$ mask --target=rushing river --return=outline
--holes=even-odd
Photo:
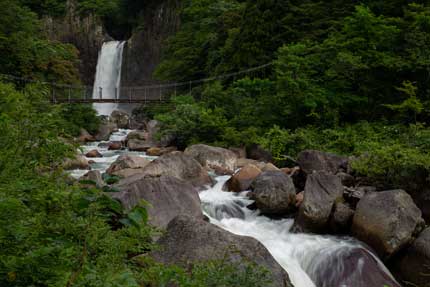
[[[291,233],[290,230],[294,222],[292,219],[273,220],[247,208],[252,201],[246,197],[246,192],[238,194],[221,190],[229,176],[216,177],[217,184],[200,193],[203,211],[210,219],[211,223],[235,234],[252,237],[261,242],[269,251],[275,259],[288,273],[295,287],[372,287],[399,286],[385,267],[363,244],[351,238],[341,237]],[[94,161],[91,165],[92,169],[103,172],[122,154],[134,154],[152,160],[156,157],[148,157],[144,152],[131,152],[127,150],[109,151],[103,142],[94,142],[81,147],[84,154],[91,150],[96,149],[104,156],[100,158],[88,158]],[[111,135],[110,141],[123,141],[131,130],[121,130]],[[74,170],[71,175],[77,178],[83,175],[88,171]]]

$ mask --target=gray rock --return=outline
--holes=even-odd
[[[230,150],[236,154],[239,159],[241,158],[245,159],[247,156],[246,152],[246,148],[242,147],[243,148],[234,147],[230,147],[229,150]]]
[[[143,141],[148,139],[148,133],[144,131],[133,131],[129,133],[128,133],[127,137],[127,141],[134,139],[143,140]]]
[[[108,141],[112,133],[118,130],[118,128],[117,126],[114,122],[113,123],[109,117],[102,117],[102,120],[97,133],[94,138],[98,141]]]
[[[370,252],[360,247],[354,248],[346,247],[326,256],[322,256],[322,258],[316,258],[310,263],[310,267],[307,271],[316,286],[325,287],[343,287],[347,286],[354,287],[402,287],[387,271],[384,266],[380,264]]]
[[[304,198],[302,203],[300,206],[298,215],[295,223],[296,229],[307,232],[324,233],[327,231],[327,225],[335,202],[342,200],[343,194],[343,187],[338,177],[334,175],[323,172],[317,172],[308,176],[304,191]]]
[[[257,208],[264,214],[277,215],[282,215],[287,214],[295,209],[296,197],[295,187],[291,178],[281,171],[268,171],[262,173],[256,178],[252,184],[252,191],[249,195],[251,199],[255,200]]]
[[[342,233],[346,234],[349,230],[352,222],[352,219],[354,215],[354,210],[350,208],[347,204],[340,202],[336,202],[332,216],[330,220],[330,224],[331,230],[335,233]]]
[[[203,219],[203,214],[201,210],[200,201],[197,189],[188,183],[174,177],[169,176],[151,177],[148,176],[133,182],[127,185],[115,186],[121,191],[109,194],[114,198],[119,200],[126,209],[130,209],[139,204],[142,199],[149,203],[148,209],[149,218],[149,222],[156,227],[165,228],[170,221],[178,215],[185,214],[199,219]]]
[[[342,185],[349,187],[350,187],[354,186],[355,182],[355,178],[351,175],[347,173],[343,172],[341,172],[337,173],[337,175],[340,179],[342,183]]]
[[[154,144],[146,140],[133,139],[129,139],[131,140],[128,140],[127,145],[130,151],[138,151],[142,152],[146,151],[152,147],[154,146]]]
[[[106,173],[113,175],[118,175],[118,172],[122,170],[129,169],[138,169],[143,168],[148,165],[150,161],[142,157],[134,155],[129,155],[125,154],[120,156],[110,165],[110,166],[106,171]]]
[[[120,181],[120,184],[124,184],[126,185],[147,175],[154,176],[169,175],[185,181],[190,182],[193,186],[200,187],[211,184],[212,181],[208,174],[206,169],[201,166],[197,161],[181,152],[171,152],[160,157],[145,166],[141,173]]]
[[[112,120],[117,126],[118,128],[123,129],[127,129],[129,128],[130,118],[129,114],[123,111],[115,110],[111,113],[111,116],[110,116]]]
[[[234,264],[240,265],[243,260],[251,261],[264,268],[270,271],[273,282],[273,286],[280,287],[292,287],[288,275],[278,263],[273,258],[266,248],[263,245],[253,238],[235,235],[207,222],[188,216],[178,216],[168,224],[167,231],[157,242],[161,249],[152,253],[152,257],[157,261],[169,265],[180,265],[186,268],[194,262],[202,262],[210,260],[220,260],[224,259]]]
[[[328,173],[335,174],[341,170],[347,170],[348,162],[348,158],[332,154],[314,150],[306,150],[299,153],[297,161],[300,167],[306,174],[310,174],[315,171],[324,171]]]
[[[421,216],[421,212],[415,204],[409,194],[402,190],[392,190],[388,191],[367,193],[360,201],[357,206],[352,225],[352,231],[355,236],[375,249],[376,252],[383,258],[388,258],[400,250],[412,241],[415,234],[421,230],[424,224],[424,221]]]
[[[430,227],[422,232],[419,236],[412,244],[412,245],[403,252],[399,259],[396,260],[396,267],[398,276],[403,280],[414,284],[414,286],[430,287]]]
[[[187,148],[184,153],[187,155],[192,157],[198,161],[202,166],[207,167],[216,171],[220,173],[234,173],[238,157],[235,153],[229,150],[223,148],[217,147],[208,146],[208,145],[199,144],[197,145],[193,145]]]

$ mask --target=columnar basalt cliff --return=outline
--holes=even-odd
[[[73,44],[78,49],[80,62],[79,66],[79,70],[81,77],[81,81],[86,85],[93,85],[97,65],[98,53],[104,41],[112,40],[103,27],[101,19],[91,14],[84,17],[78,14],[76,10],[77,5],[76,0],[68,0],[66,6],[66,16],[58,18],[46,17],[43,20],[44,30],[50,40]]]
[[[128,41],[124,50],[122,76],[122,87],[150,85],[158,82],[153,78],[153,73],[160,61],[162,53],[162,48],[167,38],[176,32],[180,24],[179,10],[180,4],[180,0],[165,0],[161,1],[149,1],[143,12],[143,22],[140,29],[136,30]]]

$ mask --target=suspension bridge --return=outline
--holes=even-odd
[[[32,79],[19,77],[12,75],[0,74],[0,81],[5,81],[14,83],[18,86],[24,86],[27,84],[36,84],[45,87],[52,104],[81,104],[104,103],[118,103],[139,104],[162,103],[168,102],[171,96],[175,96],[178,93],[191,93],[192,89],[198,86],[211,82],[232,79],[233,81],[240,77],[249,76],[253,77],[258,76],[265,75],[266,69],[273,65],[273,63],[268,63],[263,65],[258,66],[236,72],[228,73],[211,77],[187,81],[179,82],[134,86],[115,88],[115,91],[107,91],[100,87],[61,84],[53,82],[39,81]],[[105,94],[114,94],[115,98],[106,97]]]

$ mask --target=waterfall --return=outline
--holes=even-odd
[[[223,191],[222,188],[230,176],[217,177],[217,184],[200,193],[204,213],[209,217],[212,223],[226,230],[238,235],[253,237],[259,241],[265,246],[275,259],[288,273],[292,282],[295,287],[381,287],[385,286],[400,287],[382,262],[362,243],[350,237],[327,236],[309,234],[291,233],[290,230],[294,222],[292,219],[273,220],[247,208],[252,202],[244,193],[237,194]]]
[[[93,92],[93,99],[115,99],[120,97],[120,87],[121,77],[122,57],[125,41],[110,41],[103,43],[102,48],[99,54]],[[110,115],[113,110],[117,108],[118,104],[106,103],[94,104],[94,107],[97,111],[99,115]]]

